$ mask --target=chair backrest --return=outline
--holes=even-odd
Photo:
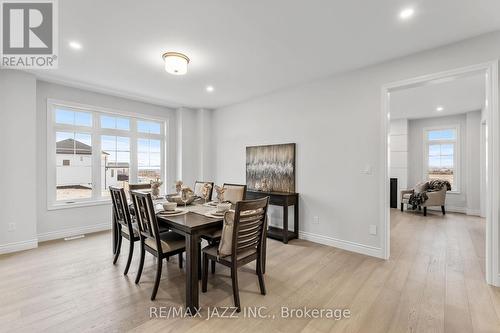
[[[245,200],[246,196],[246,193],[247,185],[235,184],[224,183],[223,186],[225,190],[224,194],[224,198],[226,201],[230,201],[231,203],[235,204],[239,201]]]
[[[236,205],[235,209],[231,256],[233,262],[236,262],[240,253],[255,249],[257,253],[261,253],[262,246],[265,241],[265,230],[267,227],[267,214],[269,197],[245,201],[239,201]]]
[[[156,249],[161,249],[158,224],[157,221],[154,206],[151,195],[151,193],[146,193],[139,191],[130,191],[130,195],[132,199],[134,206],[136,218],[139,229],[140,236],[142,239],[147,238],[154,240],[157,246]]]
[[[128,206],[125,192],[123,188],[109,186],[110,194],[112,199],[113,209],[114,214],[116,221],[127,228],[129,232],[129,235],[133,235],[132,221]]]
[[[139,183],[137,184],[129,184],[129,190],[132,191],[137,191],[150,192],[151,190],[151,184],[149,183]]]
[[[210,187],[208,199],[211,199],[212,197],[213,190],[214,186],[214,183],[212,182],[198,181],[196,181],[194,187],[194,194],[201,197],[202,195],[201,196],[203,186],[206,184],[210,185]]]

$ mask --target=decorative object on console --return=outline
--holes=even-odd
[[[160,188],[163,183],[158,177],[155,181],[150,181],[151,187],[151,194],[153,198],[158,198],[160,195]]]
[[[296,146],[294,142],[287,144],[282,144],[246,147],[246,182],[249,190],[256,190],[270,192],[284,192],[291,193],[295,192],[295,154]]]
[[[224,196],[225,188],[221,187],[217,185],[215,185],[215,189],[217,194],[217,201],[220,203],[224,201]]]

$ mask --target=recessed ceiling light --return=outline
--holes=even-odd
[[[400,11],[399,16],[400,19],[405,20],[409,19],[414,16],[415,12],[414,8],[408,7],[410,8],[406,8]]]
[[[444,110],[444,107],[440,106],[436,108],[436,111],[440,112]]]
[[[69,46],[74,49],[77,50],[78,50],[82,49],[82,45],[79,43],[75,41],[71,41],[70,43],[69,41]]]
[[[206,87],[206,91],[209,92],[213,92],[214,91],[214,87],[210,85]]]

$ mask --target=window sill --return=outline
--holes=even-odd
[[[101,199],[103,200],[83,201],[79,201],[68,203],[62,202],[58,203],[48,204],[47,209],[49,211],[59,210],[64,209],[68,209],[84,207],[89,207],[105,205],[110,205],[111,203],[111,199]]]
[[[457,190],[459,191],[447,191],[447,194],[452,194],[457,195],[461,194],[461,191]]]

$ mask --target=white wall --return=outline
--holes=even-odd
[[[481,216],[481,200],[486,201],[486,198],[481,191],[481,160],[482,156],[481,151],[482,147],[480,142],[481,140],[481,111],[475,111],[466,113],[466,131],[467,135],[466,140],[466,187],[467,191],[466,196],[467,199],[466,214]]]
[[[389,148],[390,146],[390,160],[389,167],[390,165],[389,176],[391,178],[397,178],[397,202],[398,208],[401,202],[401,199],[399,194],[401,190],[408,188],[408,119],[396,119],[390,121],[390,127],[389,131],[390,141]]]
[[[446,205],[447,210],[475,215],[479,215],[480,211],[480,146],[479,135],[481,115],[481,111],[475,111],[457,115],[409,120],[408,153],[408,184],[411,189],[418,183],[423,181],[424,169],[424,142],[423,140],[425,128],[454,125],[459,125],[459,159],[458,163],[459,169],[458,179],[460,188],[458,193],[448,192],[446,198]]]
[[[0,253],[32,248],[37,246],[37,186],[36,175],[37,169],[36,152],[36,111],[35,107],[36,99],[36,81],[33,76],[19,71],[1,69],[0,74],[0,112],[1,116],[0,127],[0,186],[2,190],[0,194]],[[9,231],[9,227],[13,222],[16,230]]]
[[[37,166],[36,170],[38,230],[40,240],[58,238],[69,233],[80,233],[100,230],[111,226],[111,204],[95,206],[55,210],[47,210],[47,186],[46,182],[47,168],[47,98],[56,99],[140,114],[165,118],[169,125],[168,131],[167,182],[173,183],[176,173],[176,127],[175,110],[168,108],[88,91],[56,84],[41,81],[37,81],[36,88],[37,155]]]
[[[380,173],[383,163],[381,155],[381,86],[387,83],[475,64],[496,59],[500,54],[500,31],[490,34],[378,65],[304,84],[253,99],[249,101],[216,110],[213,119],[215,137],[214,150],[216,154],[215,174],[218,181],[245,182],[245,147],[249,145],[293,142],[297,142],[297,189],[301,197],[300,229],[302,237],[360,252],[381,256],[381,234],[369,235],[369,227],[372,223],[382,230],[380,197],[381,193]],[[367,165],[372,167],[373,173],[368,175],[361,172]],[[320,224],[312,224],[313,215],[320,217]]]

